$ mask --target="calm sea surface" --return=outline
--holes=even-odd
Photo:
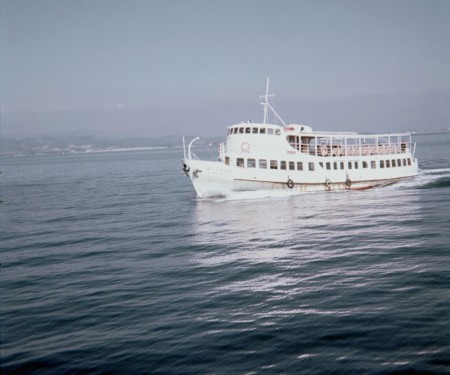
[[[189,181],[181,171],[182,149],[133,152],[33,156],[0,158],[0,238],[1,368],[3,373],[44,374],[83,373],[225,374],[335,374],[450,373],[450,134],[415,136],[421,173],[417,178],[386,188],[361,191],[291,195],[242,193],[228,199],[198,201]],[[216,157],[215,148],[196,151],[199,156]]]

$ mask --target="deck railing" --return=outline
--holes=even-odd
[[[357,156],[381,155],[394,154],[410,154],[410,149],[409,145],[405,143],[397,144],[369,145],[348,145],[310,144],[306,144],[290,143],[293,148],[306,154],[327,157]]]

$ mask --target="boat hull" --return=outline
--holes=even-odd
[[[283,190],[293,192],[326,192],[348,190],[364,190],[396,183],[401,180],[415,176],[417,172],[417,167],[413,165],[395,176],[373,178],[373,172],[370,178],[347,171],[337,174],[318,172],[313,173],[293,171],[276,171],[266,170],[262,172],[256,169],[249,172],[249,169],[229,166],[221,162],[217,162],[187,159],[183,159],[183,169],[191,181],[199,198],[222,197],[228,196],[234,192]]]

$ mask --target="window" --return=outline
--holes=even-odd
[[[266,128],[260,128],[260,134],[265,134],[266,132]]]
[[[335,162],[333,164],[333,169],[336,170],[338,169],[338,164],[339,163]]]
[[[271,160],[270,163],[270,169],[278,169],[278,162],[275,160]]]
[[[267,132],[269,135],[273,135],[274,134],[274,130],[272,128],[268,128],[267,131]]]
[[[295,170],[295,162],[291,161],[289,163],[289,170]]]
[[[355,169],[358,169],[359,168],[358,161],[355,161],[354,166],[355,164]]]
[[[390,160],[386,160],[386,168],[390,168]]]
[[[245,132],[246,134],[250,134],[251,133],[251,129],[252,128],[249,127],[245,128]]]
[[[254,127],[253,129],[252,127],[252,132],[253,134],[257,134],[258,132],[258,128]]]
[[[280,129],[276,129],[275,131],[275,135],[280,135],[281,134]]]
[[[256,166],[256,160],[254,159],[247,159],[247,168],[255,168]]]
[[[343,170],[344,168],[344,163],[342,160],[340,163],[340,169]]]
[[[399,167],[403,166],[402,165],[401,159],[397,159],[397,166]]]
[[[368,163],[365,161],[362,162],[362,167],[364,168],[368,168]]]
[[[230,159],[229,157],[225,157],[225,164],[228,165],[229,165]]]
[[[411,159],[409,158],[407,159],[408,163],[408,166],[411,166]]]
[[[371,169],[376,169],[376,163],[373,159],[371,162]]]
[[[396,167],[396,160],[394,160],[396,159],[392,160],[392,165],[391,163],[392,167]]]
[[[280,164],[280,169],[285,170],[286,170],[286,161],[281,161]]]
[[[244,128],[242,127],[240,128],[239,129],[239,133],[243,134],[244,132]]]
[[[323,162],[319,162],[320,167],[324,168],[323,167]]]
[[[233,131],[234,129],[233,133],[236,134],[238,133],[238,128],[234,128]]]
[[[326,169],[329,170],[331,169],[331,163],[330,162],[326,162]]]
[[[259,162],[259,168],[266,169],[267,169],[267,160],[263,159],[260,159]]]
[[[384,168],[385,167],[384,162],[384,160],[380,160],[380,168]]]
[[[297,162],[297,170],[302,171],[303,171],[303,162]]]
[[[244,159],[242,158],[237,158],[236,164],[238,167],[242,167],[243,169],[244,165]]]
[[[314,162],[309,162],[309,171],[314,171],[315,169]]]
[[[352,163],[350,160],[348,163],[348,169],[352,169]]]

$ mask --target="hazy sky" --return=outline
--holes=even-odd
[[[121,0],[1,0],[1,86],[2,134],[7,135],[58,132],[83,132],[119,135],[150,135],[178,134],[223,135],[227,125],[251,118],[260,121],[263,115],[257,97],[264,92],[266,77],[271,76],[271,92],[276,94],[274,104],[286,122],[307,124],[318,130],[357,130],[369,132],[415,129],[446,128],[450,126],[450,0],[363,0],[345,1],[229,0],[181,1]]]

